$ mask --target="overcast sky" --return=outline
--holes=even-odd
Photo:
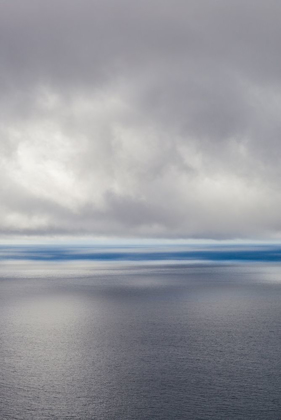
[[[2,238],[12,235],[85,235],[118,238],[181,238],[232,239],[236,238],[263,239],[280,238],[281,231],[281,0],[0,0],[0,233]]]

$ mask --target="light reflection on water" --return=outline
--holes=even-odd
[[[280,367],[281,271],[279,266],[263,265],[203,265],[189,266],[167,265],[148,266],[144,265],[88,265],[32,263],[21,265],[2,265],[0,281],[0,361],[1,365],[0,394],[1,418],[6,419],[184,419],[280,419],[281,406],[280,395]]]

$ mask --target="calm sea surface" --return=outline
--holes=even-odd
[[[42,420],[57,419],[144,420],[148,419],[237,420],[281,420],[281,265],[268,263],[226,264],[175,264],[101,263],[96,265],[77,263],[10,262],[1,265],[0,276],[0,419]]]

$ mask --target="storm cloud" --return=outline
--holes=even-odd
[[[60,234],[123,237],[208,238],[279,238],[281,227],[280,205],[281,155],[281,2],[271,0],[160,0],[55,0],[0,0],[0,235],[49,235]]]

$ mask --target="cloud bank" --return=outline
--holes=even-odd
[[[280,1],[240,0],[143,0],[139,2],[128,0],[30,0],[12,1],[0,0],[0,235],[81,235],[117,237],[214,238],[279,238],[281,226],[280,160],[281,154],[281,59],[280,50],[281,28],[281,5]]]

